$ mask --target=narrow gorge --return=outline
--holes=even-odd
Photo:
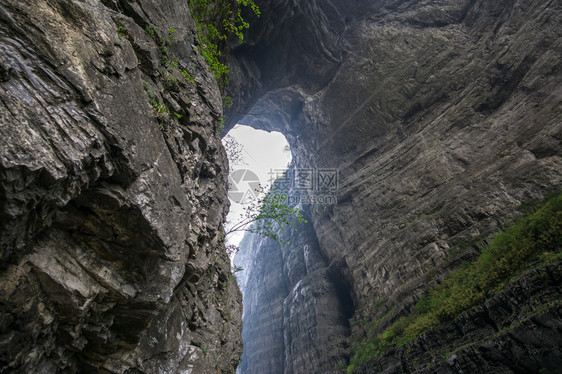
[[[0,0],[0,373],[188,373],[291,374],[330,373],[557,373],[562,365],[561,251],[562,239],[562,3],[552,0],[255,0],[259,13],[243,6],[241,16],[251,24],[241,40],[233,36],[220,41],[221,61],[228,64],[228,77],[219,77],[208,53],[210,46],[189,6],[197,3],[212,7],[248,5],[249,1],[133,0]],[[225,246],[229,164],[220,139],[237,124],[283,133],[290,145],[293,160],[286,174],[291,207],[301,209],[306,222],[280,234],[281,242],[249,232],[242,241],[232,267]],[[502,266],[501,276],[489,271],[496,262]],[[440,294],[457,299],[450,309]]]

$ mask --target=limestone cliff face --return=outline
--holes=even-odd
[[[517,207],[527,201],[540,199],[562,188],[561,43],[562,6],[556,1],[475,0],[455,1],[272,1],[261,0],[262,14],[245,42],[233,51],[235,71],[230,91],[237,104],[229,113],[230,121],[285,133],[301,168],[339,170],[338,202],[333,205],[314,204],[309,208],[313,234],[289,251],[296,257],[305,243],[317,241],[319,267],[336,276],[332,284],[346,284],[353,315],[350,341],[361,339],[365,332],[359,321],[374,321],[386,316],[378,331],[408,311],[423,292],[448,271],[476,254],[486,239],[519,214]],[[560,342],[560,311],[557,306],[533,320],[518,312],[537,300],[533,295],[545,288],[559,299],[560,289],[544,280],[537,289],[520,292],[521,298],[509,307],[496,299],[480,313],[448,327],[460,334],[444,339],[442,335],[388,359],[385,367],[372,362],[361,372],[434,372],[428,365],[444,365],[440,370],[495,371],[557,369],[562,359],[558,353],[547,357],[547,331],[552,330]],[[244,362],[243,373],[259,373],[268,345],[283,353],[283,365],[276,366],[276,373],[308,373],[313,366],[323,372],[342,370],[327,364],[334,355],[317,354],[324,339],[306,341],[301,327],[286,321],[296,315],[310,315],[315,318],[335,312],[332,308],[312,309],[307,302],[295,303],[295,293],[317,276],[297,269],[286,250],[257,249],[255,241],[241,251],[255,273],[242,286],[250,311],[245,311],[245,337],[259,330],[263,333],[258,347],[247,346],[244,356],[256,359]],[[492,334],[505,327],[497,321],[520,320],[522,332],[493,343]],[[473,341],[477,335],[484,344],[460,351],[446,363],[439,353],[421,358],[423,352],[451,351]],[[270,314],[252,317],[255,305]],[[513,310],[500,319],[493,310]],[[295,346],[307,363],[291,355]],[[323,328],[307,322],[310,334]],[[270,366],[282,358],[268,358]]]
[[[58,0],[54,1],[2,0],[0,4],[0,334],[0,371],[25,373],[90,372],[127,373],[182,373],[233,372],[241,355],[241,303],[222,241],[222,224],[228,205],[225,188],[228,168],[217,126],[222,113],[220,93],[199,52],[199,41],[185,0],[86,0]]]
[[[283,245],[271,239],[248,233],[240,245],[241,250],[235,258],[235,264],[243,269],[236,275],[244,296],[244,323],[243,336],[245,348],[239,368],[241,373],[300,373],[329,372],[335,367],[346,363],[347,339],[350,334],[349,321],[352,303],[344,280],[330,269],[319,246],[312,224],[308,223],[300,226],[297,232],[286,232],[282,234]],[[304,218],[310,219],[309,212],[304,210]]]

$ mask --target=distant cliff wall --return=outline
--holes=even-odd
[[[241,290],[246,297],[244,301],[244,321],[243,337],[245,349],[239,369],[242,373],[298,373],[327,372],[339,365],[345,364],[348,352],[347,341],[350,334],[349,321],[353,307],[348,288],[340,274],[333,273],[322,253],[311,223],[303,223],[296,232],[285,231],[280,235],[285,244],[254,234],[246,234],[234,261],[241,269],[237,276]],[[310,212],[305,208],[303,215],[305,219],[310,220]],[[292,198],[300,195],[293,191]]]

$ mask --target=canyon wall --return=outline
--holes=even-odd
[[[201,54],[195,26],[185,0],[40,0],[1,0],[0,5],[0,246],[0,371],[24,373],[199,373],[234,372],[241,354],[241,295],[233,279],[223,243],[224,233],[222,226],[228,206],[226,195],[227,160],[220,142],[221,93]]]
[[[285,246],[257,237],[247,237],[238,256],[240,284],[245,296],[243,373],[344,372],[357,343],[374,326],[377,333],[410,311],[422,294],[464,261],[473,259],[492,235],[520,214],[519,206],[560,191],[562,179],[561,40],[562,7],[557,1],[414,0],[260,0],[261,18],[250,17],[252,27],[242,44],[232,45],[229,93],[235,105],[227,111],[227,129],[238,123],[285,133],[296,161],[292,170],[337,171],[336,202],[301,205],[309,222],[297,232],[284,234]],[[0,0],[0,370],[4,372],[234,373],[242,350],[240,295],[223,245],[227,164],[219,133],[222,112],[220,91],[204,60],[186,0]],[[556,370],[561,366],[560,260],[525,272],[485,303],[375,361],[364,362],[355,372],[498,372]]]
[[[262,1],[258,2],[262,10],[244,43],[232,50],[233,74],[229,91],[235,104],[227,113],[228,127],[240,122],[260,129],[280,131],[287,137],[299,169],[339,171],[337,203],[308,205],[309,225],[285,248],[257,238],[246,238],[237,260],[250,274],[240,276],[245,299],[244,334],[246,345],[241,373],[285,373],[344,372],[355,343],[379,320],[375,332],[381,332],[399,317],[408,314],[421,295],[466,260],[473,260],[491,237],[521,213],[520,205],[560,192],[562,179],[561,40],[562,7],[559,2],[534,0],[392,1]],[[380,362],[368,362],[356,372],[491,372],[554,370],[561,365],[560,290],[556,264],[524,275],[519,282],[431,336],[426,334]],[[338,316],[349,320],[338,333],[349,345],[333,339],[330,327]],[[312,271],[303,268],[305,246],[314,253]],[[332,344],[333,352],[322,351]]]
[[[349,321],[352,303],[347,286],[342,278],[331,269],[319,246],[312,224],[308,222],[300,225],[297,231],[284,231],[281,235],[282,244],[270,238],[265,238],[257,234],[247,233],[240,245],[240,251],[235,258],[235,265],[241,269],[236,275],[244,296],[244,321],[243,337],[245,348],[239,370],[243,373],[298,373],[329,372],[336,366],[345,364],[348,352],[347,339],[350,334]],[[302,212],[305,219],[310,220],[310,213],[307,209]],[[291,195],[296,198],[298,192]]]

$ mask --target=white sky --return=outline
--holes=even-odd
[[[241,146],[241,157],[242,161],[237,164],[230,163],[230,174],[233,175],[237,170],[244,169],[251,171],[256,175],[261,185],[265,187],[269,187],[272,176],[271,172],[277,172],[286,169],[291,160],[291,156],[286,138],[280,132],[268,132],[254,129],[248,126],[236,125],[227,135],[223,140],[223,144],[229,135],[236,140]],[[237,223],[236,222],[244,211],[245,206],[235,201],[231,197],[231,205],[226,227],[228,232],[229,224]],[[238,245],[244,235],[244,232],[238,232],[230,235],[226,238],[227,243],[231,244]],[[248,183],[243,181],[237,181],[237,187],[240,192],[248,189]],[[243,172],[239,172],[234,175],[250,175]]]

